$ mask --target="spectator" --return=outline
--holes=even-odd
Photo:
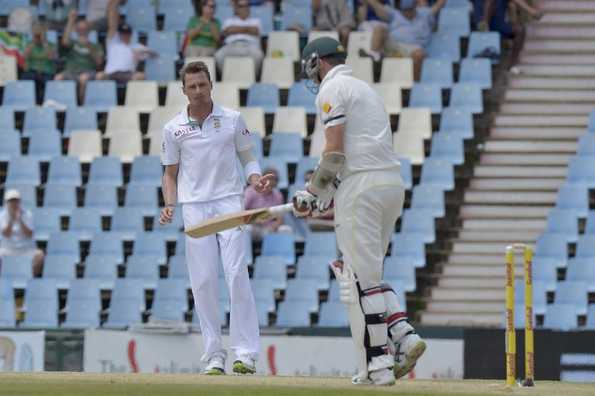
[[[45,82],[49,80],[53,79],[56,69],[57,50],[55,45],[47,41],[45,26],[39,23],[35,23],[32,28],[32,42],[24,49],[25,69],[22,78],[26,80],[34,80],[36,84],[37,99],[40,103]]]
[[[346,0],[312,0],[312,8],[314,20],[314,30],[335,30],[338,32],[341,43],[346,46],[350,31],[355,27],[355,22]]]
[[[47,24],[50,29],[57,30],[61,31],[63,29],[71,11],[76,11],[77,5],[75,0],[41,0],[40,3],[45,3],[45,19]]]
[[[110,0],[108,7],[108,30],[106,44],[107,52],[107,56],[105,68],[103,72],[99,72],[96,77],[99,81],[107,79],[119,82],[126,82],[132,80],[140,80],[144,79],[144,73],[136,71],[138,61],[145,59],[156,54],[146,47],[140,44],[131,44],[132,28],[127,23],[120,23],[119,6],[119,0]]]
[[[0,230],[2,237],[0,241],[0,259],[7,256],[26,255],[31,255],[33,258],[33,272],[35,276],[41,276],[44,256],[43,252],[35,246],[35,242],[33,238],[33,220],[31,212],[22,208],[21,203],[21,197],[19,191],[14,189],[10,189],[6,191],[4,196],[5,208],[0,214]]]
[[[74,9],[69,14],[67,25],[61,40],[61,44],[65,52],[65,68],[63,72],[59,73],[55,76],[55,80],[73,80],[78,81],[78,94],[80,102],[82,103],[87,81],[95,79],[96,69],[102,64],[104,54],[101,46],[90,42],[89,37],[89,25],[87,21],[83,20],[76,22],[77,13]],[[70,36],[76,24],[77,39],[73,42]]]
[[[202,4],[199,16],[192,16],[189,21],[187,27],[187,38],[188,42],[185,51],[185,56],[190,57],[213,56],[218,46],[221,34],[221,25],[219,20],[214,17],[216,6],[215,0],[207,0]]]
[[[250,17],[250,8],[248,0],[237,0],[234,4],[234,11],[235,15],[225,20],[222,27],[222,34],[224,38],[224,46],[215,53],[215,57],[218,69],[223,70],[224,59],[229,56],[250,56],[254,61],[257,74],[259,73],[262,61],[264,56],[260,42],[261,24],[259,19]]]
[[[248,186],[245,191],[244,198],[246,210],[253,209],[257,209],[284,204],[284,198],[280,191],[276,188],[278,181],[278,173],[275,169],[269,168],[263,172],[263,176],[269,174],[275,176],[271,178],[272,190],[268,193],[258,193],[252,185]],[[292,229],[283,225],[283,217],[277,217],[275,218],[251,225],[250,228],[253,240],[260,240],[267,234],[271,232],[288,232]]]
[[[355,0],[355,6],[354,4],[359,25],[358,26],[359,31],[372,31],[378,26],[386,28],[388,24],[380,18],[376,13],[372,7],[368,6],[368,2],[365,0]],[[379,0],[380,3],[386,5],[388,4],[388,0]]]
[[[383,4],[378,0],[365,0],[384,21],[388,22],[388,32],[380,30],[373,31],[380,37],[373,37],[371,56],[378,61],[384,52],[401,56],[411,57],[414,62],[414,76],[418,81],[421,71],[421,65],[425,55],[424,48],[429,42],[435,22],[435,18],[447,0],[437,0],[430,9],[426,0],[400,0],[400,9],[398,10]]]
[[[103,31],[107,31],[107,16],[108,4],[111,0],[87,0],[87,4],[85,14],[86,19],[90,26],[91,30]]]

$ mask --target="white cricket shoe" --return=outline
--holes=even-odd
[[[394,375],[397,380],[411,371],[415,366],[418,359],[422,356],[426,349],[427,345],[425,341],[416,333],[413,333],[406,335],[395,345],[396,349],[395,356]]]
[[[370,372],[368,376],[363,375],[365,374],[359,373],[352,377],[352,384],[357,385],[365,385],[386,386],[390,386],[396,383],[395,377],[393,371],[389,368],[377,370]]]
[[[207,365],[203,371],[203,374],[208,375],[225,375],[225,358],[219,355],[215,355],[210,358]]]
[[[233,366],[233,372],[239,374],[255,374],[256,368],[254,359],[241,357],[234,361]]]

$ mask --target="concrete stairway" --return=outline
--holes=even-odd
[[[461,206],[460,215],[462,226],[452,244],[452,252],[441,266],[442,272],[437,286],[432,289],[426,308],[421,314],[421,323],[428,325],[466,325],[499,326],[503,322],[504,296],[504,252],[507,245],[514,242],[534,244],[537,237],[545,228],[547,215],[555,203],[558,188],[565,182],[567,164],[577,147],[577,138],[585,132],[589,113],[595,105],[595,0],[544,0],[539,3],[546,14],[542,20],[530,25],[519,65],[521,73],[510,77],[504,100],[493,124]],[[520,256],[517,260],[517,276],[522,275],[522,264]]]

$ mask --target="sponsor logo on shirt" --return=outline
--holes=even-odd
[[[241,133],[242,135],[246,136],[250,135],[250,133],[248,129],[244,129]]]
[[[322,106],[322,108],[323,112],[328,113],[329,113],[332,107],[330,104],[331,103],[325,102]]]
[[[197,133],[197,126],[192,124],[186,124],[186,126],[174,132],[174,137],[178,139],[179,139],[185,136]]]

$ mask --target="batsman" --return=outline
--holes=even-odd
[[[294,214],[299,217],[316,216],[334,207],[336,236],[342,258],[330,264],[340,286],[341,301],[347,305],[352,336],[356,349],[358,373],[351,381],[355,384],[393,385],[395,380],[409,372],[426,349],[426,344],[410,325],[393,289],[382,281],[384,257],[397,220],[402,211],[405,191],[400,175],[400,163],[392,147],[392,137],[389,119],[382,99],[367,83],[352,76],[351,68],[345,65],[346,52],[339,42],[324,36],[311,42],[302,51],[302,71],[314,84],[311,88],[317,92],[316,103],[319,118],[324,127],[325,145],[319,164],[305,190],[296,192],[293,198]]]

